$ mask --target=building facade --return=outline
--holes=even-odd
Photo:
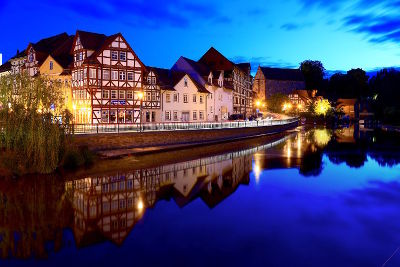
[[[305,90],[305,81],[303,76],[300,70],[296,69],[268,68],[270,67],[259,67],[255,76],[253,84],[253,90],[257,95],[257,99],[265,101],[273,95],[276,94],[283,94],[288,96],[297,90]]]
[[[245,117],[249,117],[252,113],[253,107],[253,94],[252,85],[251,68],[249,63],[243,63],[235,64],[229,60],[213,47],[212,47],[200,58],[199,62],[207,66],[213,72],[223,72],[224,87],[233,90],[233,114],[241,114]]]
[[[228,120],[229,115],[233,114],[233,88],[230,86],[225,84],[224,71],[213,71],[206,65],[181,56],[171,69],[178,71],[183,71],[191,75],[196,82],[204,87],[209,93],[207,96],[207,121],[221,121]]]
[[[162,122],[203,122],[207,121],[206,110],[207,112],[207,96],[209,93],[205,87],[199,84],[187,73],[174,71],[169,71],[170,87],[165,87],[162,91],[162,114],[161,118]]]
[[[145,71],[145,67],[122,35],[119,33],[109,36],[102,34],[81,31],[77,31],[75,35],[71,52],[73,55],[72,80],[72,88],[73,106],[75,123],[94,124],[135,124],[140,122],[140,105],[142,100],[140,97],[143,90],[143,83],[142,78]]]

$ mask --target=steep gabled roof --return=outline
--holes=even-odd
[[[79,36],[80,40],[81,43],[84,49],[91,50],[96,50],[100,48],[103,44],[107,38],[107,36],[103,34],[101,34],[90,32],[85,31],[77,30],[76,34]]]
[[[66,32],[59,34],[54,36],[42,39],[36,43],[33,43],[32,45],[36,52],[42,52],[48,54],[49,54],[56,49],[61,45],[69,38],[69,36]]]
[[[212,47],[197,61],[206,65],[212,70],[222,70],[226,71],[235,69],[234,68],[235,64],[229,60],[213,47]]]
[[[56,49],[51,55],[54,59],[58,63],[65,69],[69,68],[73,61],[73,57],[70,53],[70,51],[72,47],[74,39],[74,36],[69,36],[67,40]]]
[[[260,67],[261,70],[266,79],[270,80],[289,81],[304,81],[304,77],[300,69],[290,69],[276,68],[264,67]]]
[[[207,65],[200,62],[197,62],[188,58],[184,57],[181,57],[197,72],[202,76],[207,76],[209,75],[211,71],[209,67]]]
[[[236,63],[236,66],[242,70],[242,71],[246,73],[250,73],[251,68],[251,64],[247,62],[245,63]]]
[[[202,85],[195,80],[190,74],[183,71],[179,71],[173,70],[154,67],[148,67],[147,65],[147,71],[153,71],[156,75],[157,76],[159,85],[162,90],[168,90],[175,91],[174,86],[178,83],[187,75],[195,85],[199,92],[205,93],[209,93],[209,91]]]
[[[6,72],[11,70],[11,63],[10,61],[6,61],[3,65],[0,65],[0,73]]]
[[[20,53],[18,49],[17,52],[15,56],[11,57],[11,59],[15,59],[23,57],[27,56],[26,55],[26,50],[22,50]]]

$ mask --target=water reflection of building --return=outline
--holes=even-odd
[[[153,207],[158,200],[172,198],[181,208],[199,197],[211,208],[217,205],[236,190],[241,183],[249,184],[249,175],[252,169],[252,154],[259,149],[265,149],[273,144],[270,144],[257,148],[173,164],[166,165],[155,168],[138,170],[106,176],[102,175],[73,180],[66,183],[66,189],[69,193],[74,211],[74,234],[78,246],[84,246],[104,240],[110,240],[117,244],[121,244],[135,224],[141,219],[146,209]]]

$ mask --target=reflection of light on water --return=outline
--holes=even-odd
[[[301,156],[302,140],[301,134],[300,132],[297,136],[297,156],[299,157]]]
[[[330,132],[326,129],[316,129],[314,132],[314,140],[318,146],[323,146],[327,145],[331,138],[331,136]]]
[[[140,198],[137,205],[138,210],[141,212],[144,208],[144,204],[142,200]]]
[[[261,168],[258,162],[255,162],[253,166],[253,173],[255,177],[256,184],[258,184],[260,179],[261,169]]]

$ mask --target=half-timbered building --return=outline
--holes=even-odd
[[[253,107],[253,103],[252,78],[250,72],[251,68],[249,63],[242,63],[236,64],[229,60],[218,51],[212,47],[200,58],[199,62],[209,67],[212,72],[222,72],[223,70],[224,87],[233,89],[233,114],[241,114],[245,117],[249,117],[251,115]]]
[[[102,34],[81,31],[77,31],[74,39],[73,46],[71,50],[74,58],[72,72],[72,84],[73,104],[75,123],[104,124],[132,124],[140,122],[140,107],[141,101],[139,92],[143,91],[142,77],[145,70],[144,66],[120,32],[110,36]]]
[[[164,90],[166,86],[170,87],[169,83],[165,85],[163,70],[158,68],[152,67],[146,67],[146,71],[143,83],[144,85],[144,94],[142,104],[142,122],[150,123],[153,122],[161,122],[162,113],[161,106],[162,106],[161,95],[161,91]]]

